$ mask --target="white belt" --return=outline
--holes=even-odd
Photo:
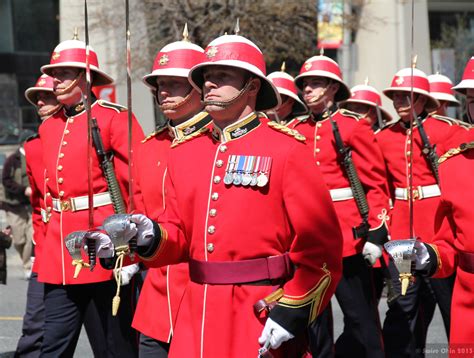
[[[58,212],[65,211],[71,211],[73,212],[82,210],[86,210],[89,208],[88,201],[88,196],[82,196],[78,197],[72,198],[62,200],[54,198],[52,200],[52,204],[53,210]],[[93,197],[93,207],[95,208],[103,206],[112,204],[112,201],[109,192],[102,192],[104,193],[94,194]]]
[[[436,183],[432,185],[424,186],[413,187],[413,200],[420,200],[426,198],[436,197],[441,195],[440,188]],[[399,200],[408,200],[408,188],[395,188],[395,198]]]
[[[333,189],[329,190],[332,201],[341,201],[351,199],[355,198],[354,197],[352,189],[349,187],[345,188],[343,188]]]

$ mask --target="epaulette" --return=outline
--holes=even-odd
[[[344,108],[340,108],[339,111],[342,115],[351,117],[357,120],[358,121],[363,117],[358,113],[348,110]]]
[[[466,143],[462,143],[459,147],[450,149],[445,153],[441,156],[440,156],[438,160],[438,164],[442,163],[448,159],[461,153],[469,149],[473,149],[474,147],[474,141]]]
[[[175,139],[172,144],[170,148],[174,148],[186,142],[203,134],[209,131],[209,127],[205,126],[206,127],[203,127],[197,131],[189,135],[183,137],[179,139]]]
[[[298,132],[297,130],[288,128],[287,126],[274,122],[269,122],[267,123],[269,127],[293,137],[297,140],[301,142],[305,142],[306,141],[306,137]]]
[[[121,112],[123,112],[127,110],[127,108],[121,105],[111,102],[103,100],[99,100],[97,101],[99,105],[106,108],[110,108],[115,110],[120,113]]]
[[[151,133],[141,141],[142,144],[145,143],[156,136],[161,133],[168,128],[166,127],[168,126],[163,126],[156,129],[156,130]]]

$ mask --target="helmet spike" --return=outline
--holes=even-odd
[[[414,55],[412,62],[412,68],[416,68],[417,63],[417,59],[418,55]]]
[[[321,47],[320,50],[319,56],[320,54],[320,56],[324,56],[324,47]]]
[[[237,18],[236,23],[234,30],[235,35],[238,35],[240,31],[240,29],[239,18]]]
[[[187,21],[184,26],[183,33],[182,32],[183,40],[184,41],[189,42],[189,35]]]
[[[78,40],[79,39],[78,34],[78,28],[76,27],[74,27],[73,38],[71,39],[76,40]]]
[[[366,76],[364,83],[367,87],[369,83],[369,78],[370,77]]]
[[[286,72],[286,63],[287,62],[283,61],[281,67],[281,72]]]

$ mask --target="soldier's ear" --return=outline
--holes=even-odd
[[[249,92],[257,94],[259,92],[261,85],[261,80],[255,77],[250,80],[249,91]]]

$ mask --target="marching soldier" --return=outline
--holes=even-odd
[[[68,40],[59,44],[52,54],[50,64],[41,67],[42,72],[54,78],[54,94],[65,109],[46,120],[39,128],[43,151],[43,161],[48,174],[46,181],[47,194],[52,203],[51,214],[43,245],[45,253],[38,271],[39,281],[45,282],[45,323],[42,356],[46,357],[73,356],[86,308],[92,301],[96,305],[105,334],[107,355],[127,357],[136,355],[131,327],[131,313],[129,305],[123,304],[117,319],[111,316],[111,301],[115,291],[112,273],[97,266],[93,273],[83,269],[77,279],[73,278],[74,268],[63,240],[70,232],[89,229],[88,175],[92,179],[94,226],[100,225],[104,218],[114,213],[108,186],[94,149],[90,159],[87,154],[88,123],[83,98],[86,93],[86,45],[78,40]],[[92,98],[92,117],[96,120],[105,149],[112,157],[118,182],[125,201],[127,201],[128,169],[128,130],[126,109],[116,104]],[[89,58],[93,85],[102,85],[111,83],[113,79],[100,69],[95,51],[91,48]],[[132,128],[134,141],[139,141],[144,135],[135,119]],[[88,173],[88,160],[92,160],[92,172]]]
[[[299,74],[295,79],[296,86],[302,91],[304,101],[312,113],[308,120],[295,123],[294,128],[311,140],[313,155],[311,162],[320,168],[334,204],[344,236],[343,261],[343,276],[336,290],[336,297],[344,313],[344,331],[336,342],[335,353],[342,356],[355,355],[362,357],[383,357],[383,347],[370,267],[382,254],[381,246],[387,238],[387,227],[386,223],[389,203],[385,169],[380,151],[368,123],[357,114],[344,109],[338,109],[336,103],[350,98],[350,90],[342,79],[338,64],[328,57],[322,55],[309,58],[302,66]],[[322,356],[332,356],[332,338],[326,320],[332,320],[324,317],[310,332],[313,355]],[[348,173],[343,163],[352,153],[353,161]],[[365,208],[368,212],[363,213],[357,203],[360,200],[366,200]],[[350,178],[358,175],[360,181],[358,187]],[[315,342],[315,338],[322,334],[326,337],[323,341]]]
[[[138,251],[143,259],[158,266],[181,261],[189,261],[190,280],[180,307],[169,356],[248,357],[256,354],[261,344],[266,349],[276,349],[284,342],[299,334],[328,303],[340,276],[342,241],[340,229],[326,188],[318,169],[307,164],[312,155],[300,134],[276,123],[260,120],[258,112],[274,108],[281,103],[275,88],[265,76],[265,64],[263,55],[256,45],[241,35],[224,35],[211,42],[205,52],[208,60],[192,68],[189,78],[195,88],[202,89],[205,109],[213,119],[214,129],[170,150],[166,179],[166,208],[158,226],[142,215],[134,215],[131,219],[138,227]],[[283,351],[282,356],[291,356]]]
[[[431,96],[438,100],[440,105],[433,113],[432,111],[431,115],[447,116],[447,107],[457,106],[461,105],[454,95],[454,91],[452,89],[453,85],[450,79],[447,77],[438,73],[437,74],[429,75],[428,77],[430,88],[430,92]]]
[[[384,90],[384,94],[392,100],[400,120],[378,133],[377,139],[385,159],[389,176],[389,187],[393,189],[394,204],[390,221],[390,233],[393,240],[408,239],[410,235],[409,196],[408,192],[409,182],[408,174],[411,166],[413,190],[414,234],[426,240],[432,239],[434,228],[434,215],[441,193],[438,181],[437,160],[437,150],[447,145],[449,141],[464,135],[467,131],[454,122],[442,117],[433,117],[427,114],[436,109],[440,104],[430,93],[428,77],[418,69],[405,68],[396,73],[389,88]],[[414,356],[416,351],[424,348],[427,328],[431,318],[426,322],[421,322],[422,332],[414,332],[419,315],[420,295],[432,295],[429,290],[432,289],[441,311],[446,330],[449,330],[449,314],[451,301],[452,279],[427,281],[419,280],[409,288],[406,296],[401,296],[389,306],[383,328],[385,346],[387,357]],[[390,265],[394,286],[399,289],[400,285],[395,267]],[[413,119],[413,144],[410,138],[410,124]],[[410,98],[412,87],[414,95],[412,105]]]
[[[207,113],[202,111],[201,94],[188,82],[188,74],[191,67],[205,60],[204,49],[188,41],[186,31],[184,39],[167,45],[160,50],[155,59],[152,72],[144,77],[143,81],[152,91],[155,96],[157,105],[168,120],[167,124],[160,127],[145,139],[137,149],[137,156],[141,159],[136,164],[135,188],[139,191],[135,200],[138,210],[155,221],[164,208],[164,185],[170,148],[172,144],[177,145],[191,139],[205,130],[212,119]],[[141,332],[139,352],[139,357],[167,357],[179,307],[187,284],[189,280],[188,265],[184,263],[176,265],[149,269],[141,291],[132,326]],[[185,160],[182,164],[187,165]]]
[[[289,126],[294,121],[300,121],[307,117],[308,113],[308,109],[301,99],[299,98],[297,89],[294,83],[294,79],[292,76],[285,72],[285,64],[283,63],[281,71],[277,71],[270,74],[267,77],[274,85],[279,93],[283,103],[276,109],[266,113],[270,119],[278,123]]]
[[[474,241],[472,203],[474,199],[474,189],[472,185],[466,185],[465,178],[471,178],[474,173],[474,142],[468,142],[451,149],[440,157],[439,163],[440,181],[443,188],[436,214],[435,223],[435,236],[431,243],[421,243],[416,250],[417,259],[416,268],[425,274],[435,277],[450,277],[456,272],[456,277],[452,296],[450,333],[449,340],[449,357],[464,357],[472,355],[474,331],[474,318],[472,308],[474,304],[474,293],[472,289],[472,281],[474,273]]]
[[[470,124],[474,124],[474,55],[468,62],[464,70],[461,82],[452,88],[454,90],[465,97],[465,111],[467,120]]]
[[[366,83],[362,85],[357,85],[351,88],[351,97],[348,99],[339,103],[339,108],[343,108],[359,114],[363,118],[368,121],[374,132],[384,127],[388,123],[392,121],[392,116],[382,106],[380,93],[373,87]]]

